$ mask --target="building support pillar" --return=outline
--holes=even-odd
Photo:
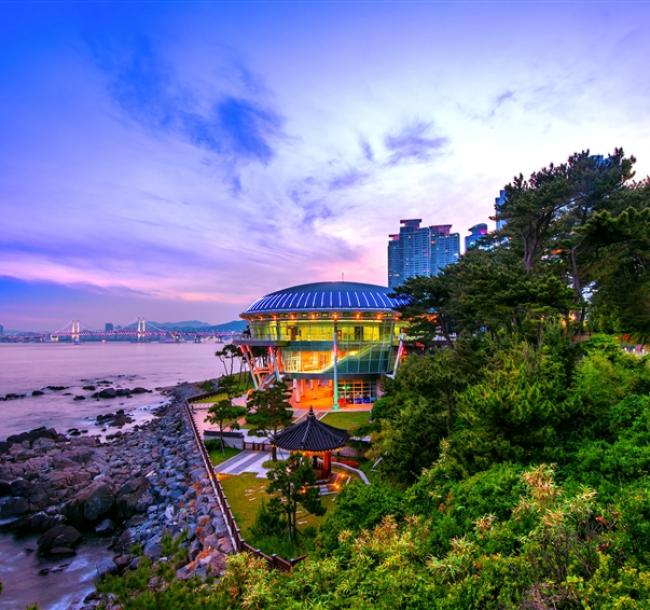
[[[337,329],[337,325],[335,322],[334,326],[333,337],[333,403],[332,408],[335,412],[339,410],[338,383],[338,360]]]

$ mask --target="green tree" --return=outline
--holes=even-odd
[[[249,396],[246,407],[247,411],[246,421],[250,425],[252,434],[263,434],[271,441],[280,429],[290,424],[293,416],[293,411],[289,399],[291,391],[287,384],[283,382],[277,382],[266,389],[253,391]],[[277,458],[275,446],[272,447],[272,458],[275,462]]]
[[[235,363],[237,361],[241,361],[242,355],[240,348],[233,344],[226,344],[222,349],[215,352],[215,355],[223,365],[224,372],[231,376],[233,375]]]
[[[300,505],[311,514],[320,515],[324,514],[325,510],[321,503],[319,489],[313,485],[316,483],[316,476],[309,459],[299,455],[291,454],[287,460],[275,462],[267,472],[267,476],[270,481],[266,491],[271,494],[277,494],[285,514],[288,534],[290,540],[295,542],[297,533],[297,510]]]
[[[230,399],[223,399],[210,406],[207,413],[206,420],[213,425],[217,425],[219,429],[221,448],[223,453],[225,450],[223,436],[224,428],[228,426],[232,429],[239,429],[239,424],[238,419],[246,414],[246,409],[232,404]]]
[[[594,281],[593,310],[596,324],[605,330],[632,334],[638,341],[647,341],[650,336],[650,187],[644,209],[629,207],[616,216],[607,211],[594,215],[583,228],[582,233],[595,252],[592,276]]]

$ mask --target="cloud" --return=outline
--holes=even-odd
[[[353,168],[348,171],[331,178],[328,183],[328,190],[332,191],[339,190],[355,186],[361,183],[368,177],[368,173],[355,168]]]
[[[427,161],[446,147],[449,141],[447,137],[430,135],[429,133],[433,126],[431,122],[416,121],[406,126],[399,132],[385,136],[384,143],[387,149],[392,153],[389,162],[390,166],[409,161]]]
[[[148,38],[139,38],[126,52],[123,46],[118,54],[108,45],[94,45],[93,52],[97,64],[106,76],[108,89],[114,102],[132,119],[149,129],[156,130],[179,137],[204,150],[244,161],[256,161],[266,164],[273,158],[275,143],[283,137],[284,118],[265,103],[253,97],[265,92],[263,85],[242,62],[228,63],[232,81],[243,83],[249,96],[235,95],[227,92],[227,86],[214,86],[208,95],[215,101],[207,104],[208,110],[200,112],[206,106],[205,91],[195,92],[191,86],[184,85],[171,63],[164,60],[153,48]]]
[[[374,152],[371,146],[368,141],[361,137],[359,139],[359,143],[362,150],[363,157],[368,161],[374,161]]]

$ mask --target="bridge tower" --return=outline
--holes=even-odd
[[[73,320],[71,326],[71,340],[77,344],[80,340],[80,321],[78,320]]]
[[[146,320],[143,318],[138,317],[137,322],[137,339],[139,340],[143,339],[146,335]]]

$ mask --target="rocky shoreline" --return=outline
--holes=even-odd
[[[0,517],[3,529],[17,536],[40,534],[35,551],[44,556],[67,557],[75,554],[75,548],[81,540],[103,536],[114,554],[113,563],[102,571],[117,572],[136,568],[141,557],[132,551],[137,548],[154,561],[161,561],[161,540],[166,533],[175,538],[185,533],[183,544],[187,550],[189,562],[177,571],[178,578],[196,576],[219,576],[225,569],[225,555],[232,551],[227,529],[194,439],[181,398],[179,389],[169,404],[157,410],[153,420],[128,432],[111,434],[109,442],[102,442],[96,437],[70,437],[45,427],[10,437],[0,445]],[[95,608],[100,600],[92,594],[86,598],[84,608]]]

